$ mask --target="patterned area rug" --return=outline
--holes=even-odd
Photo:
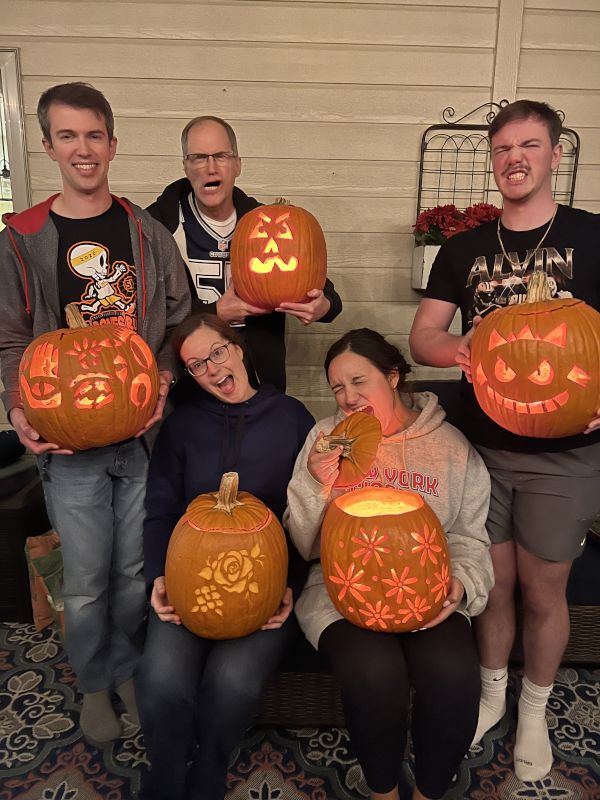
[[[78,729],[78,696],[73,673],[62,650],[58,634],[50,629],[38,633],[31,625],[4,623],[0,630],[0,800],[128,800],[133,797],[146,764],[141,733],[123,714],[125,738],[101,750],[85,744]],[[465,759],[446,800],[532,800],[600,800],[600,670],[561,669],[550,703],[548,716],[555,759],[554,767],[547,779],[526,785],[518,781],[511,770],[516,708],[515,690],[520,686],[520,675],[511,672],[508,711],[499,725]],[[234,754],[229,776],[227,800],[359,800],[368,796],[362,772],[351,752],[346,731],[336,728],[292,729],[252,727]],[[413,772],[409,758],[403,765],[404,791],[409,798]]]

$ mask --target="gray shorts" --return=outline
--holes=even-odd
[[[500,543],[513,540],[537,557],[550,561],[570,561],[582,554],[585,543],[586,533],[600,510],[600,442],[589,446],[561,452],[536,454],[505,451],[476,446],[491,475],[491,502],[486,526],[492,543]]]

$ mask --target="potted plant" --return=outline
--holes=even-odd
[[[458,233],[477,227],[483,223],[497,219],[501,214],[501,209],[491,204],[481,202],[471,206],[464,210],[460,210],[453,204],[442,205],[429,209],[425,209],[419,214],[413,227],[414,231],[416,247],[413,253],[412,286],[416,289],[425,289],[433,262],[441,246],[445,241]]]

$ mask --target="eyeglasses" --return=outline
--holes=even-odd
[[[203,359],[197,359],[186,366],[186,370],[194,377],[199,377],[203,375],[207,372],[208,366],[207,362],[210,361],[216,364],[220,364],[225,362],[229,356],[228,347],[230,343],[226,343],[213,349],[207,358]]]
[[[192,167],[203,168],[208,165],[208,161],[211,157],[217,165],[222,166],[226,165],[231,160],[237,158],[237,155],[232,152],[225,152],[220,152],[207,154],[203,153],[191,153],[186,155],[185,159]]]

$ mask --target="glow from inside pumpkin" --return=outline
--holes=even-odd
[[[367,487],[346,494],[333,501],[348,515],[364,518],[377,516],[400,515],[414,511],[423,507],[423,500],[419,495],[394,488],[380,488],[372,489]]]
[[[288,219],[290,215],[289,210],[274,220],[263,212],[259,213],[260,221],[249,235],[249,239],[268,239],[262,254],[267,257],[262,260],[255,256],[250,259],[249,267],[252,272],[260,274],[270,273],[275,267],[284,272],[295,271],[298,265],[298,259],[292,255],[287,262],[280,254],[280,250],[276,240],[293,240],[293,235],[289,227]]]

